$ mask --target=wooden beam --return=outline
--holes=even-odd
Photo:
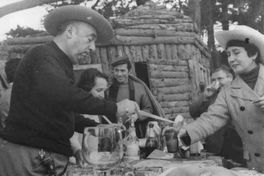
[[[191,38],[197,37],[197,34],[196,34],[192,32],[178,32],[174,30],[176,29],[171,30],[157,29],[153,28],[143,29],[134,29],[120,28],[115,30],[117,35],[120,36],[143,36],[154,37],[154,38],[158,36],[165,36],[182,37],[180,36],[189,37],[193,37]]]
[[[174,24],[179,25],[183,24],[183,25],[187,24],[192,24],[192,20],[190,19],[181,19],[173,18],[175,19],[169,18],[162,19],[150,18],[140,18],[136,17],[138,18],[124,18],[113,20],[112,20],[114,28],[120,28],[133,26],[137,25],[154,24]]]
[[[0,7],[0,18],[11,13],[12,13],[23,10],[38,6],[45,4],[55,2],[59,0],[24,0],[22,1],[21,1],[13,3]]]
[[[167,36],[152,38],[154,37],[146,37],[142,35],[143,36],[138,36],[134,37],[130,36],[117,36],[117,38],[118,40],[112,42],[113,45],[121,45],[119,44],[126,45],[138,45],[155,44],[161,44],[159,43],[168,44],[185,44],[194,43],[194,41],[195,39],[191,37],[179,37]]]
[[[163,108],[163,109],[166,114],[170,113],[168,114],[173,114],[177,113],[175,114],[184,113],[188,113],[189,111],[189,107],[188,107],[184,106],[186,107],[182,107],[168,108]]]
[[[154,70],[167,71],[183,72],[187,72],[189,71],[188,66],[182,66],[167,64],[163,64],[159,63],[161,64],[149,64],[151,70]]]
[[[6,40],[6,43],[9,45],[15,45],[22,44],[20,45],[27,44],[40,44],[51,41],[53,38],[53,36],[49,35],[44,35],[46,36],[29,37],[24,37],[14,38]]]
[[[183,72],[167,71],[162,71],[154,70],[149,74],[151,74],[151,78],[188,78],[188,74],[187,72]]]
[[[164,94],[175,94],[182,93],[186,93],[191,91],[191,86],[189,85],[180,85],[182,86],[168,87],[163,87],[157,88],[157,92]]]
[[[184,101],[186,104],[186,106],[190,104],[188,102],[190,98],[190,94],[188,93],[172,94],[165,94],[159,93],[157,96],[158,101],[161,102],[165,102],[165,101],[169,102],[173,101],[172,102],[178,101],[176,102],[180,101],[180,102]]]
[[[154,86],[158,88],[161,87],[175,87],[181,85],[185,85],[190,83],[190,80],[186,78],[180,78],[182,79],[178,78],[179,79],[171,78],[150,78],[150,80]]]

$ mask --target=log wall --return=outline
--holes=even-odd
[[[150,85],[154,94],[164,110],[167,118],[172,119],[178,114],[182,114],[186,117],[189,117],[188,113],[189,111],[189,104],[191,88],[191,82],[189,78],[189,70],[188,65],[186,61],[172,60],[154,60],[149,62],[149,67]]]

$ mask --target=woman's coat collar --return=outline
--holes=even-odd
[[[261,63],[260,66],[258,77],[256,84],[254,88],[254,92],[238,75],[231,83],[231,96],[250,101],[254,101],[259,99],[262,96],[264,96],[264,67]]]

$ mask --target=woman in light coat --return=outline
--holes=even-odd
[[[231,120],[235,127],[243,142],[244,158],[246,159],[248,168],[264,172],[264,66],[262,65],[264,62],[264,36],[256,30],[246,26],[237,26],[234,30],[228,31],[221,31],[216,33],[216,38],[222,47],[226,49],[228,56],[228,62],[230,66],[234,71],[236,75],[235,79],[229,84],[222,88],[216,99],[215,103],[210,106],[207,112],[203,113],[197,120],[181,129],[178,135],[180,142],[184,145],[188,145],[197,141],[215,132],[227,123],[227,121]]]

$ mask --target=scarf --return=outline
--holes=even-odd
[[[241,74],[240,76],[243,81],[252,89],[254,89],[256,82],[257,81],[260,67],[258,64],[258,66],[254,68],[254,69],[249,72],[245,74]]]

